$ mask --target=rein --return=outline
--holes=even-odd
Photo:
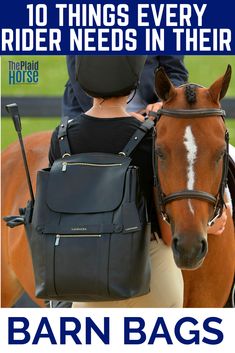
[[[155,186],[157,187],[160,207],[160,210],[163,220],[170,224],[170,218],[166,211],[166,205],[173,201],[185,199],[196,199],[206,201],[210,203],[214,206],[214,210],[212,218],[208,222],[208,226],[212,225],[218,217],[220,217],[223,211],[223,207],[225,206],[224,197],[224,193],[227,182],[228,167],[229,159],[229,154],[228,150],[229,146],[229,134],[226,129],[225,135],[226,149],[223,159],[223,169],[222,176],[218,193],[215,196],[211,194],[204,191],[187,189],[183,190],[167,195],[163,192],[160,182],[158,168],[158,157],[155,153],[154,162],[155,168]],[[221,109],[192,109],[194,110],[181,109],[173,110],[161,108],[156,112],[150,112],[149,115],[154,117],[156,124],[160,119],[162,115],[178,118],[192,118],[190,117],[201,118],[211,116],[221,116],[224,121],[225,115],[225,111]]]

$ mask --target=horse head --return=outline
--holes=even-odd
[[[224,122],[224,112],[221,108],[220,101],[226,94],[231,76],[231,69],[229,65],[225,74],[217,80],[208,88],[203,87],[196,84],[185,84],[176,88],[169,79],[163,69],[157,70],[155,78],[155,86],[157,94],[163,101],[163,106],[157,114],[155,150],[156,162],[156,174],[158,201],[163,218],[170,223],[172,234],[172,249],[177,266],[184,269],[195,269],[201,265],[207,253],[208,248],[207,237],[207,228],[215,219],[221,215],[224,204],[223,197],[226,180],[228,157],[228,134]]]

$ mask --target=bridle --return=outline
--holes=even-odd
[[[158,157],[156,153],[154,153],[154,164],[155,176],[154,174],[155,183],[154,183],[157,188],[158,196],[158,201],[160,208],[160,210],[163,220],[170,224],[170,218],[166,211],[166,205],[173,201],[185,199],[195,199],[202,200],[206,201],[210,203],[214,206],[214,210],[212,218],[208,222],[208,226],[211,226],[218,217],[220,217],[223,211],[223,207],[225,206],[224,198],[224,194],[225,188],[227,184],[227,180],[229,157],[229,134],[227,129],[225,133],[225,138],[226,148],[225,153],[223,157],[223,169],[222,176],[218,192],[215,196],[207,192],[198,190],[191,190],[187,189],[183,190],[167,195],[162,190],[159,178],[158,163]],[[154,117],[156,124],[160,119],[162,115],[169,116],[175,118],[201,118],[211,116],[221,116],[224,121],[225,114],[225,110],[212,108],[206,109],[194,109],[190,110],[184,109],[163,109],[158,110],[157,112],[150,112],[149,115]]]

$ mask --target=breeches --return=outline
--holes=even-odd
[[[175,264],[171,248],[165,245],[163,241],[156,236],[156,240],[150,241],[151,274],[150,291],[151,292],[146,295],[125,300],[117,301],[89,302],[73,302],[73,308],[147,308],[163,308],[161,307],[169,308],[174,307],[179,308],[183,306],[183,279],[181,271]]]

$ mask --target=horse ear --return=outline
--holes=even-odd
[[[165,101],[175,95],[175,88],[168,77],[163,67],[161,67],[156,71],[155,76],[155,88],[157,95],[161,100]]]
[[[208,90],[214,102],[218,103],[226,94],[230,82],[232,69],[231,70],[231,65],[228,65],[225,74],[214,82],[209,88]]]

